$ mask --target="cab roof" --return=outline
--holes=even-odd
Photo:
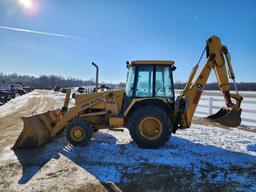
[[[171,60],[134,60],[136,61],[131,61],[131,65],[148,65],[146,64],[151,65],[174,65],[175,62]]]

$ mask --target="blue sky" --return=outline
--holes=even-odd
[[[0,0],[0,26],[19,28],[49,33],[68,35],[63,37],[57,36],[16,31],[0,28],[0,72],[36,75],[45,74],[52,74],[87,79],[94,78],[94,69],[91,65],[92,60],[100,66],[100,81],[115,82],[125,81],[126,75],[126,61],[141,59],[171,59],[175,61],[177,68],[174,77],[175,81],[186,81],[192,68],[196,63],[205,45],[206,39],[214,34],[221,37],[222,43],[229,47],[236,76],[238,82],[255,82],[256,64],[256,1],[252,0],[190,0],[179,0],[175,1],[167,0],[74,0],[32,0],[32,6],[28,8],[20,3],[20,0]],[[213,74],[209,81],[216,81]]]

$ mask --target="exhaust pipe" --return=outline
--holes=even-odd
[[[98,90],[98,81],[99,69],[98,65],[93,62],[92,63],[92,64],[95,68],[96,66],[96,85],[95,92],[99,91]]]

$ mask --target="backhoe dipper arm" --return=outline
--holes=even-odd
[[[234,80],[235,78],[231,63],[230,62],[230,57],[228,51],[226,47],[221,45],[220,38],[213,36],[207,40],[206,51],[207,60],[196,80],[192,83],[194,77],[198,68],[199,64],[194,67],[188,80],[183,92],[182,92],[180,97],[177,98],[176,105],[178,107],[177,112],[177,126],[180,128],[187,128],[191,126],[191,122],[193,117],[202,93],[205,88],[208,78],[213,68],[218,82],[218,86],[222,92],[226,103],[226,107],[230,110],[235,110],[241,112],[240,105],[242,98],[239,94]],[[236,90],[236,94],[230,94],[230,85],[228,80],[228,73],[229,73],[230,78],[233,79],[235,88]],[[233,98],[237,101],[236,104],[232,104],[231,98]],[[228,67],[228,72],[227,72],[225,63],[225,59]],[[227,115],[222,111],[223,112],[221,116]],[[228,122],[227,125],[231,125]],[[225,124],[225,122],[220,122]],[[239,116],[240,119],[240,113]]]

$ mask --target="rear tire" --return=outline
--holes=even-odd
[[[90,140],[91,140],[93,131],[92,126],[90,123],[84,120],[80,119],[75,119],[70,123],[66,129],[66,137],[69,142],[70,143],[75,146],[83,146],[87,145]]]
[[[136,109],[133,113],[129,119],[128,126],[130,133],[131,136],[133,140],[139,147],[146,148],[157,148],[163,145],[167,141],[168,141],[171,134],[172,126],[171,121],[167,114],[165,110],[155,105],[149,105],[144,107]]]

